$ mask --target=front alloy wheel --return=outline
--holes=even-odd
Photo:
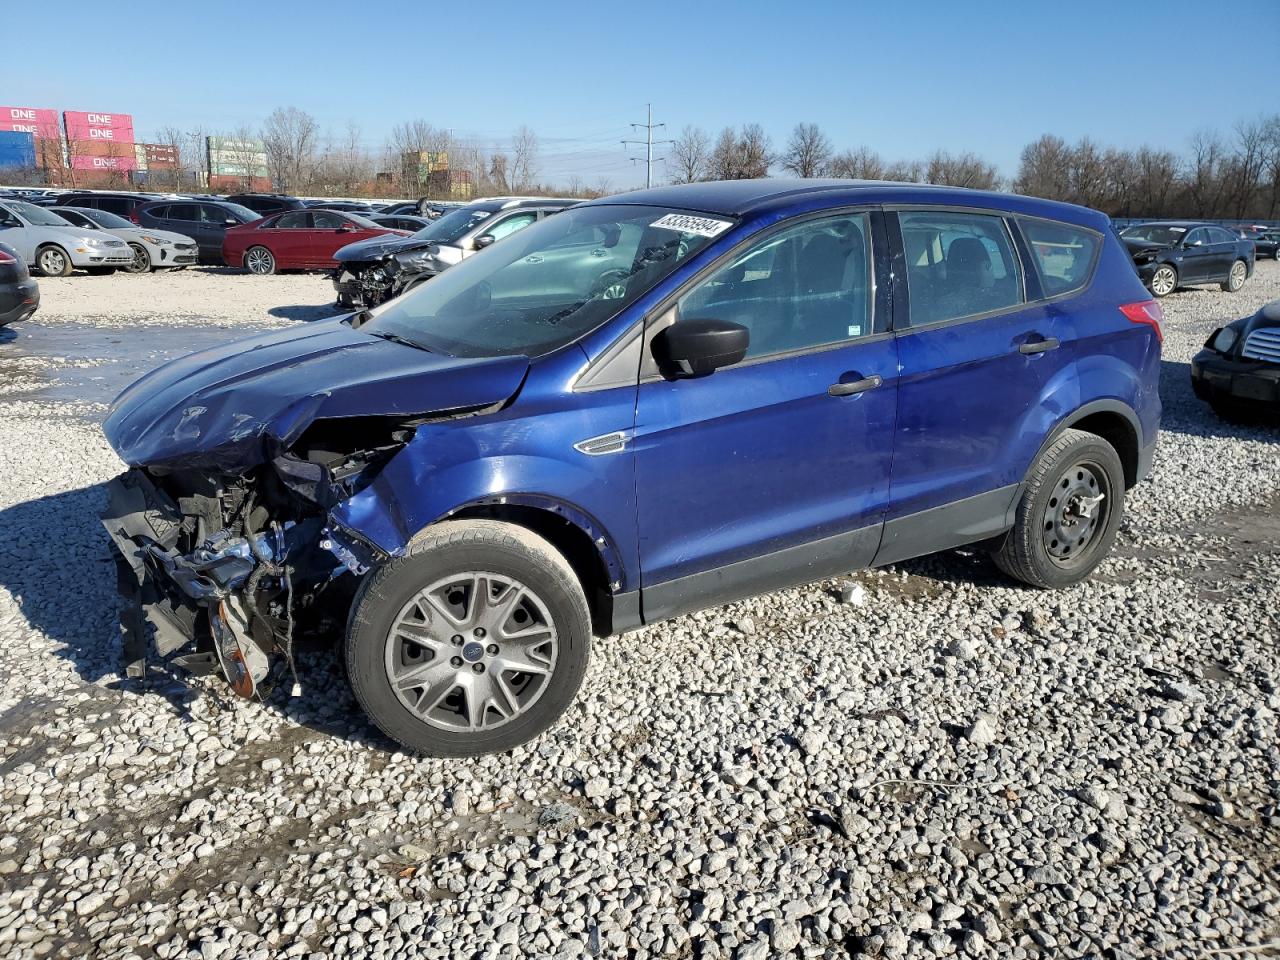
[[[346,641],[347,672],[354,694],[368,716],[385,734],[413,750],[434,756],[469,756],[506,750],[531,740],[556,721],[573,700],[585,672],[591,636],[591,620],[582,587],[569,563],[548,541],[526,529],[496,520],[447,521],[427,528],[410,545],[408,553],[368,574],[355,600]]]
[[[1174,268],[1166,264],[1158,267],[1152,276],[1151,285],[1151,291],[1157,298],[1166,296],[1174,291],[1177,285],[1177,274]]]
[[[135,274],[145,273],[151,271],[151,260],[149,255],[145,248],[140,244],[130,244],[133,259],[129,265],[124,268],[127,272]]]
[[[247,251],[244,262],[247,269],[252,273],[259,275],[270,275],[275,273],[276,267],[273,255],[267,248],[260,246],[254,246]]]

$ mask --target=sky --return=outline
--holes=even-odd
[[[224,0],[212,5],[142,0],[123,15],[118,4],[81,2],[67,6],[54,43],[39,5],[17,4],[4,15],[5,33],[34,40],[8,44],[0,61],[0,105],[133,114],[138,139],[153,137],[162,127],[219,132],[258,126],[275,107],[293,105],[312,114],[336,141],[355,123],[366,146],[379,151],[394,124],[420,118],[486,148],[503,147],[522,123],[540,135],[540,180],[562,183],[575,172],[590,186],[604,177],[615,190],[644,184],[643,148],[624,148],[652,102],[657,139],[668,139],[690,124],[714,134],[723,126],[759,122],[780,148],[797,121],[818,123],[838,149],[868,145],[888,160],[922,158],[937,149],[977,152],[1012,177],[1023,145],[1046,132],[1123,148],[1147,143],[1181,151],[1193,133],[1280,111],[1280,88],[1270,79],[1280,46],[1280,0],[1232,0],[1230,18],[1206,0],[1163,0],[1159,6],[1110,0],[946,0],[810,2],[528,2],[438,3]]]

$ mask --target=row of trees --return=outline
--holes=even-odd
[[[923,160],[887,160],[868,146],[838,151],[817,124],[799,123],[779,151],[759,124],[724,128],[715,139],[700,127],[686,126],[671,145],[666,167],[673,182],[764,177],[775,171],[801,178],[826,176],[929,183],[983,189],[1010,189],[1015,192],[1090,206],[1116,216],[1228,218],[1280,218],[1280,115],[1237,123],[1226,137],[1212,130],[1195,134],[1184,153],[1144,146],[1131,150],[1100,146],[1087,137],[1073,144],[1049,134],[1024,147],[1015,177],[1006,181],[995,166],[975,154],[937,151]]]

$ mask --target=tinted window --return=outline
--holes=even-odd
[[[88,217],[81,213],[64,208],[60,208],[53,212],[75,226],[84,226],[97,227]]]
[[[911,324],[916,326],[957,319],[1007,308],[1023,302],[1018,265],[1004,221],[999,216],[941,211],[904,211],[899,214],[906,257],[906,272],[911,304]]]
[[[276,228],[291,229],[304,229],[308,227],[307,220],[308,214],[304,211],[294,211],[281,215],[270,225]]]
[[[236,219],[230,211],[220,206],[209,204],[203,204],[199,206],[201,218],[205,223],[223,224],[228,220],[232,220]]]
[[[183,204],[172,204],[167,209],[167,213],[163,215],[169,219],[184,221],[199,221],[201,217],[200,209],[199,205],[192,203],[187,203]]]
[[[869,234],[866,215],[857,214],[811,221],[779,231],[753,244],[679,300],[679,318],[709,318],[739,323],[751,331],[747,359],[841,342],[871,333]]]
[[[131,200],[126,198],[112,197],[101,197],[95,205],[99,209],[120,215],[127,215],[134,205]]]
[[[1189,246],[1201,245],[1208,242],[1208,238],[1207,231],[1203,228],[1198,228],[1191,231],[1187,236],[1185,243]]]
[[[317,211],[311,215],[314,217],[314,227],[317,229],[339,229],[348,225],[347,219],[339,214],[329,211]]]
[[[1211,241],[1215,243],[1234,243],[1238,238],[1225,229],[1212,226],[1209,230]]]
[[[1021,227],[1035,259],[1045,295],[1055,296],[1082,288],[1087,284],[1100,243],[1098,235],[1084,229],[1053,222],[1034,220],[1022,220]]]

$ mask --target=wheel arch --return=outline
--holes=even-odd
[[[452,510],[429,525],[448,520],[489,519],[507,523],[527,529],[545,539],[564,556],[582,586],[591,615],[593,632],[598,636],[607,636],[615,631],[614,599],[623,584],[624,570],[619,552],[600,524],[588,514],[572,505],[549,496],[511,494],[474,501]]]
[[[1076,429],[1099,436],[1115,449],[1124,470],[1126,490],[1137,484],[1143,443],[1141,426],[1137,414],[1125,403],[1112,399],[1101,399],[1086,404],[1060,420],[1043,442],[1032,463],[1037,462],[1066,429]]]

